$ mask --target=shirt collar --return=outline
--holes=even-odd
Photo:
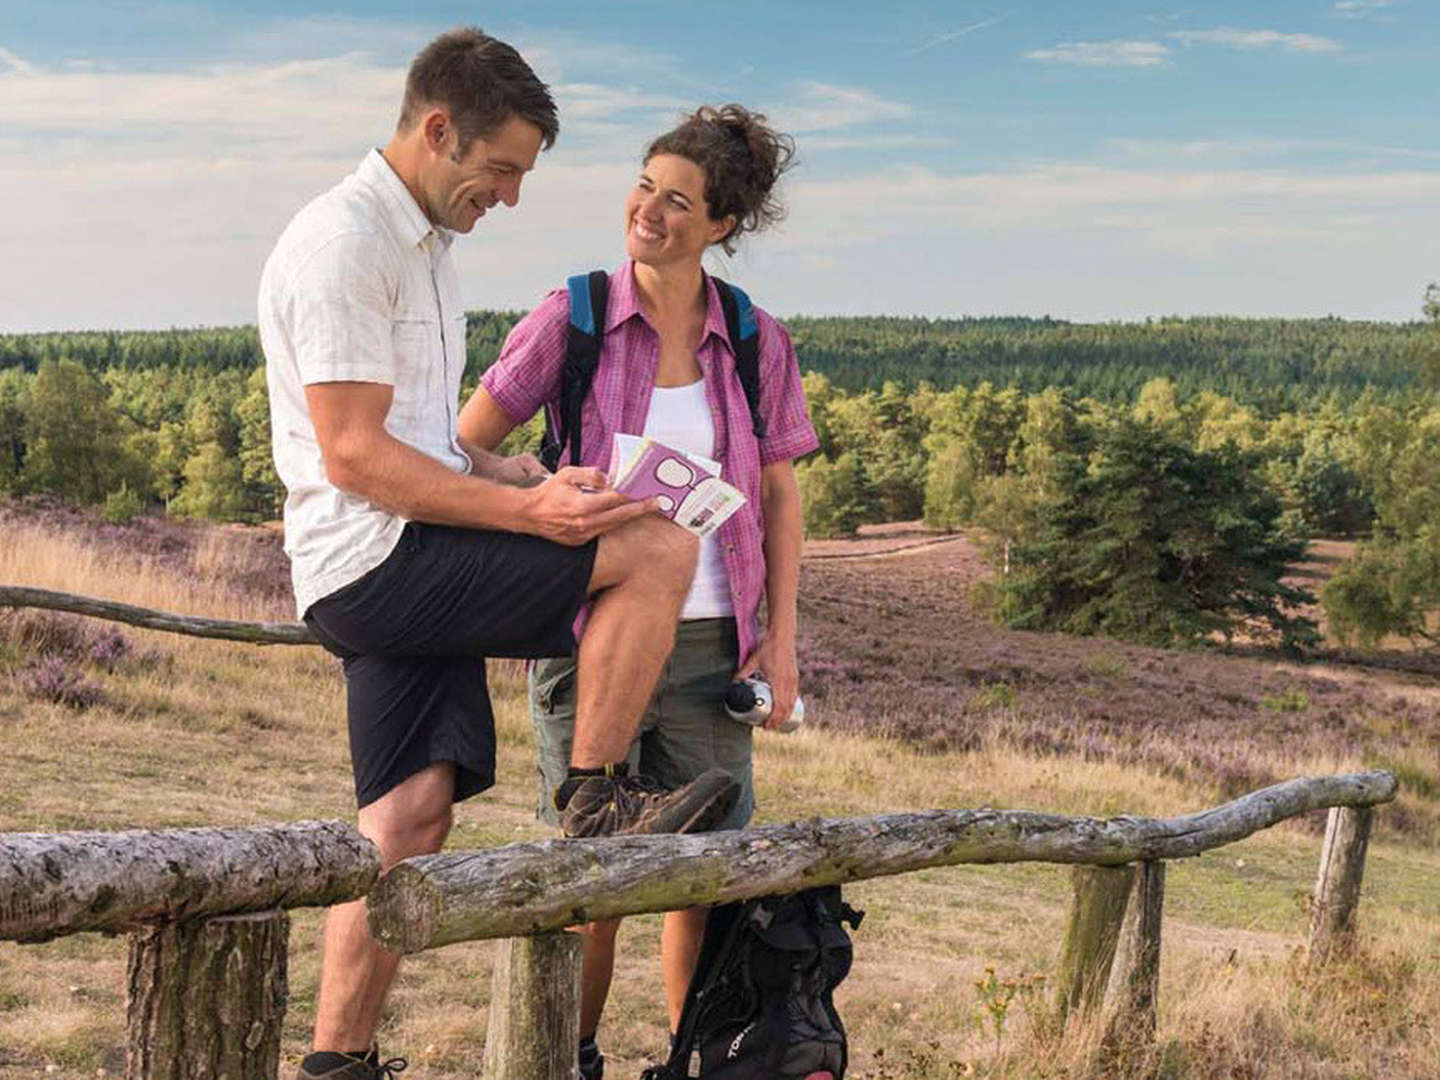
[[[421,245],[430,234],[435,236],[444,249],[448,249],[455,235],[451,230],[431,224],[404,183],[378,149],[372,149],[361,162],[356,174],[361,182],[378,193],[390,224],[406,245]]]
[[[632,317],[642,316],[638,290],[635,280],[633,260],[627,260],[612,279],[604,326],[607,334]],[[730,344],[723,310],[717,290],[710,276],[701,272],[707,296],[707,310],[705,324],[702,331],[701,344],[713,333],[729,348]]]

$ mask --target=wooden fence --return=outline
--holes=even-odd
[[[1043,862],[1074,865],[1072,900],[1055,983],[1061,1013],[1102,1016],[1109,1038],[1148,1041],[1155,1029],[1166,862],[1218,848],[1297,816],[1329,807],[1309,933],[1310,957],[1319,964],[1351,942],[1374,807],[1396,797],[1397,780],[1386,771],[1287,780],[1210,810],[1171,819],[1071,817],[1025,811],[945,810],[794,823],[703,835],[554,840],[412,858],[380,878],[378,850],[345,822],[303,822],[278,826],[0,835],[0,940],[38,942],[86,931],[128,934],[126,1080],[275,1080],[287,990],[288,910],[368,898],[370,928],[380,943],[406,954],[461,941],[501,938],[483,1071],[488,1080],[572,1080],[578,1035],[579,943],[565,928],[595,919],[664,911],[965,863]],[[0,605],[66,611],[152,629],[257,644],[315,644],[308,627],[293,623],[245,623],[173,614],[42,589],[0,585]]]
[[[1314,896],[1309,950],[1321,962],[1351,940],[1374,805],[1394,799],[1398,785],[1389,772],[1292,779],[1205,811],[1171,819],[1073,817],[1025,811],[945,810],[783,824],[703,835],[554,840],[412,858],[380,878],[377,849],[344,822],[309,822],[261,827],[0,835],[0,938],[32,943],[86,931],[129,934],[127,1079],[186,1080],[221,1077],[276,1078],[286,994],[288,908],[328,905],[367,896],[372,933],[386,946],[403,954],[468,940],[506,938],[496,968],[484,1072],[492,1080],[570,1080],[577,1037],[579,946],[565,928],[593,919],[669,910],[962,863],[1048,862],[1074,865],[1074,893],[1055,986],[1063,1012],[1103,1015],[1107,1030],[1120,1039],[1149,1039],[1155,1026],[1166,861],[1199,855],[1306,812],[1331,808]]]

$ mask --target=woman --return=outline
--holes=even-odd
[[[805,407],[797,361],[786,331],[757,307],[763,437],[755,436],[716,288],[702,270],[702,255],[717,243],[729,254],[740,237],[771,225],[784,214],[773,188],[792,160],[794,142],[739,105],[702,108],[650,144],[624,210],[627,263],[611,275],[600,360],[582,413],[581,464],[608,469],[615,432],[648,436],[722,463],[722,477],[747,495],[747,504],[703,544],[674,649],[631,753],[632,768],[677,787],[710,767],[724,767],[744,788],[723,828],[741,828],[752,814],[751,728],[726,716],[721,701],[731,680],[762,671],[775,691],[772,728],[788,717],[797,693],[796,606],[801,539],[801,506],[791,460],[819,447]],[[557,398],[569,319],[568,294],[559,289],[516,326],[459,419],[460,436],[488,448]],[[565,777],[573,729],[574,661],[565,659],[539,662],[531,671],[530,702],[542,769],[541,817],[554,821],[549,795]],[[593,1038],[610,984],[618,920],[586,928],[582,990],[582,1074],[596,1080],[604,1067]],[[671,1028],[674,1032],[704,931],[706,908],[667,914],[662,935],[662,962]],[[762,632],[757,615],[763,592],[768,615]]]

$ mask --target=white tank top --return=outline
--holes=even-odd
[[[707,458],[714,458],[715,433],[702,379],[686,386],[653,388],[649,409],[643,433],[678,449]],[[701,539],[696,572],[681,615],[682,620],[726,617],[734,615],[734,604],[730,592],[729,580],[718,542],[718,532]]]

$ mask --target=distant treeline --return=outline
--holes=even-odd
[[[850,392],[881,389],[887,381],[914,388],[925,382],[940,390],[983,383],[1031,392],[1062,385],[1077,395],[1108,402],[1132,401],[1148,379],[1167,377],[1183,398],[1207,389],[1271,414],[1328,400],[1344,406],[1365,394],[1395,400],[1415,386],[1417,375],[1409,356],[1425,325],[1314,319],[1173,318],[1134,323],[1074,323],[1046,318],[925,319],[864,316],[786,319],[803,370],[823,373],[834,387]],[[0,369],[19,367],[33,374],[46,360],[72,359],[94,372],[172,368],[216,373],[258,367],[262,359],[254,326],[157,331],[104,331],[0,336]],[[466,385],[472,385],[493,361],[519,312],[471,312],[468,316]]]
[[[1431,613],[1440,602],[1440,291],[1431,287],[1420,323],[1402,325],[1319,320],[1176,319],[1142,324],[1072,324],[1051,320],[789,319],[822,452],[798,467],[809,536],[848,535],[862,524],[922,517],[944,528],[980,524],[999,544],[995,610],[1012,625],[1168,641],[1265,629],[1292,646],[1313,641],[1313,626],[1291,613],[1300,596],[1283,578],[1309,536],[1338,533],[1370,537],[1355,561],[1333,579],[1324,597],[1332,629],[1368,645],[1394,633],[1440,641]],[[264,372],[254,328],[0,336],[0,495],[44,494],[99,507],[113,520],[153,511],[216,521],[258,521],[278,516],[285,494],[274,472]],[[466,392],[496,355],[518,314],[474,313],[469,317]],[[538,433],[534,420],[514,433],[505,452],[534,447]]]

